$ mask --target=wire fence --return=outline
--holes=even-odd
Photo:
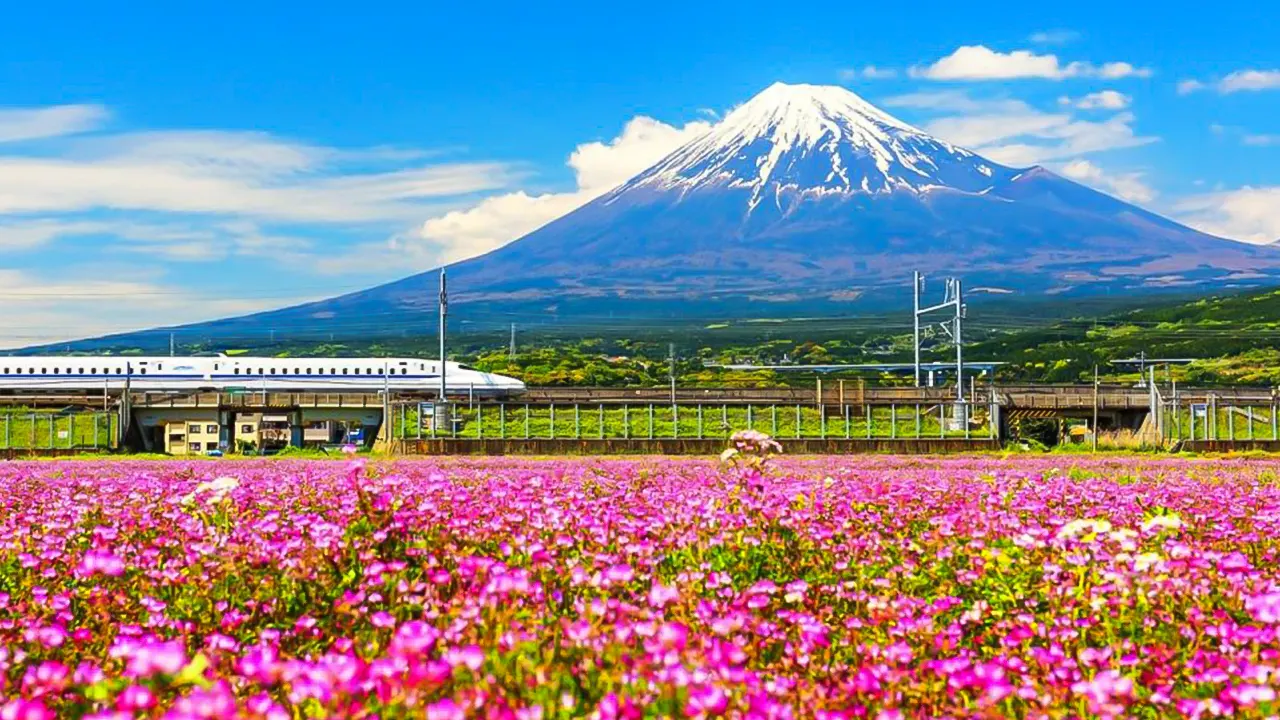
[[[392,436],[399,440],[434,438],[487,439],[703,439],[726,438],[737,430],[754,429],[780,439],[920,439],[933,438],[993,440],[997,432],[990,406],[961,402],[872,405],[740,404],[565,404],[483,403],[443,407],[423,403],[399,404],[392,406]]]
[[[118,415],[110,412],[100,412],[0,411],[0,450],[111,450],[117,448],[118,426]]]

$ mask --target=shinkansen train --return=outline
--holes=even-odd
[[[365,393],[383,390],[437,394],[440,386],[440,361],[411,358],[274,358],[222,355],[205,357],[118,357],[29,356],[0,357],[0,392],[121,390],[127,386],[134,391],[189,392],[231,390],[293,392]],[[518,395],[526,390],[523,382],[506,376],[483,372],[459,363],[447,362],[445,376],[448,394],[499,397]]]

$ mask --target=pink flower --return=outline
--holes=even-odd
[[[449,650],[445,655],[445,660],[455,667],[460,666],[464,666],[473,672],[479,670],[483,665],[485,658],[485,654],[483,650],[475,645],[469,645],[464,647],[456,648]]]
[[[157,699],[149,688],[138,685],[131,685],[123,690],[117,697],[116,702],[117,709],[129,711],[141,711],[153,708]]]
[[[391,641],[391,649],[397,653],[418,655],[425,652],[433,646],[441,636],[438,630],[424,622],[415,620],[404,623],[397,630]]]
[[[1246,599],[1246,608],[1259,623],[1274,624],[1280,623],[1280,590]]]
[[[88,577],[98,575],[114,577],[122,575],[125,570],[124,562],[119,558],[110,552],[98,550],[90,550],[83,557],[78,569],[81,575]]]
[[[713,685],[697,685],[690,688],[688,694],[688,700],[685,711],[687,715],[694,717],[711,717],[723,715],[728,706],[728,697],[722,689]]]
[[[0,707],[0,720],[54,720],[55,714],[37,700],[14,699]]]
[[[425,713],[427,720],[465,720],[467,714],[452,699],[446,698],[425,707]]]

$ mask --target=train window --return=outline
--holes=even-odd
[[[347,368],[343,368],[342,370],[342,374],[345,375],[349,374],[349,370]]]
[[[239,375],[240,371],[241,370],[237,367],[233,368],[233,374],[235,375]]]
[[[95,367],[96,368],[92,368],[91,367],[90,374],[94,375],[98,374],[97,372],[97,368]]]
[[[297,375],[301,374],[301,369],[296,367],[294,369],[294,375]]]
[[[59,369],[55,367],[54,369],[54,373],[52,373],[56,375],[59,374]]]
[[[258,373],[259,375],[263,375],[264,373],[264,369],[262,368],[258,368]]]
[[[163,367],[162,363],[157,363],[156,368],[160,371]]]
[[[330,371],[330,375],[336,375],[337,373],[336,369],[335,368],[331,368]]]

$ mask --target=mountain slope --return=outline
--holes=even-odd
[[[1021,294],[1116,295],[1167,289],[1261,285],[1280,277],[1280,251],[1211,237],[1039,168],[1009,168],[935,138],[888,115],[843,88],[775,84],[732,112],[721,122],[620,187],[504,247],[449,268],[455,315],[479,324],[548,319],[615,322],[620,318],[735,316],[774,316],[790,313],[851,313],[878,307],[903,307],[911,270],[959,275],[973,291]],[[331,300],[198,326],[205,335],[243,334],[266,326],[316,332],[421,327],[421,315],[435,309],[436,273],[430,272]]]

